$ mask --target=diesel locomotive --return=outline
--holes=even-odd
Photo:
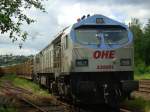
[[[77,103],[94,104],[107,104],[111,106],[118,106],[119,102],[130,96],[130,93],[138,88],[138,82],[134,80],[133,73],[134,61],[134,57],[133,36],[128,26],[119,22],[102,15],[95,15],[91,16],[87,15],[80,19],[74,24],[64,29],[56,35],[54,40],[40,52],[34,56],[33,63],[33,79],[42,85],[46,87],[55,94],[62,97],[69,98],[73,101]]]

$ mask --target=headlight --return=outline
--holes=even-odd
[[[80,67],[84,66],[88,66],[88,59],[77,59],[76,62],[76,66]]]
[[[131,66],[131,59],[120,59],[120,66]]]

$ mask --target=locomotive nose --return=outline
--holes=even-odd
[[[102,96],[101,92],[99,92],[99,90],[95,82],[89,81],[83,81],[81,82],[80,82],[78,90],[78,96],[80,100],[81,98],[81,102],[85,102],[84,103],[86,102],[87,104],[91,103],[89,104],[97,104],[103,101],[99,100],[100,99],[104,98],[100,96]]]
[[[115,101],[115,104],[117,101],[118,103],[121,96],[121,94],[119,88],[116,87],[118,86],[110,86],[113,84],[103,82],[103,84],[98,82],[97,83],[93,81],[84,81],[80,82],[78,90],[78,96],[81,100],[81,102],[93,104],[103,104],[101,103],[110,104],[108,105],[113,104],[111,103]]]

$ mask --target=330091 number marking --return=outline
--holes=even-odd
[[[113,69],[114,68],[113,65],[97,65],[97,68],[95,69]]]

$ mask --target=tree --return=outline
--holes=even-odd
[[[149,19],[147,24],[144,29],[144,38],[145,42],[142,44],[144,44],[145,54],[144,52],[145,59],[145,63],[148,67],[150,64],[150,19]]]
[[[150,51],[149,53],[150,49],[150,18],[147,24],[145,25],[144,29],[142,29],[140,23],[138,19],[133,19],[130,25],[130,28],[133,34],[134,38],[134,41],[135,45],[134,43],[135,53],[135,62],[136,66],[139,64],[143,63],[145,66],[149,66],[150,64]]]
[[[139,20],[134,18],[134,19],[131,20],[130,28],[133,34],[134,40],[134,50],[135,56],[134,54],[135,58],[135,64],[137,65],[141,63],[142,62],[144,62],[144,54],[143,56],[144,51],[144,47],[143,43],[144,43],[143,33],[140,22]]]
[[[26,31],[22,31],[21,28],[21,26],[23,23],[24,22],[28,24],[30,24],[34,22],[35,20],[32,19],[25,14],[24,15],[23,10],[30,9],[33,7],[42,11],[45,12],[45,10],[42,4],[40,3],[44,0],[0,0],[0,33],[2,34],[7,33],[9,35],[10,39],[12,39],[13,42],[17,40],[17,37],[21,37],[22,41],[26,41],[25,40],[27,37],[28,33]]]

